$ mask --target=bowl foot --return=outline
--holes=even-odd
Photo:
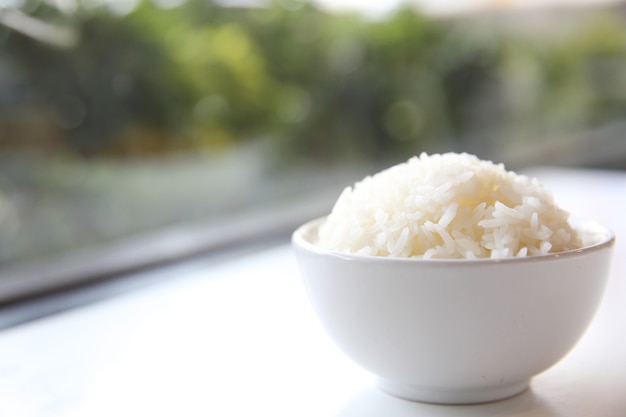
[[[520,394],[528,388],[530,380],[513,383],[492,386],[461,388],[448,388],[421,386],[393,382],[379,378],[378,384],[379,388],[388,393],[401,398],[413,401],[442,404],[470,404],[490,402],[505,399]]]

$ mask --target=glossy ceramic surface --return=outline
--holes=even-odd
[[[596,224],[582,225],[590,245],[579,250],[544,256],[499,260],[424,260],[355,256],[324,250],[314,244],[322,218],[301,226],[292,237],[302,279],[315,312],[333,341],[359,365],[378,376],[380,389],[400,397],[418,401],[453,404],[487,402],[512,396],[526,390],[531,378],[552,366],[567,354],[582,336],[590,323],[602,298],[608,274],[614,238],[610,231]]]

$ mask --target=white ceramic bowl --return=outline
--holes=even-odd
[[[400,397],[418,401],[453,404],[487,402],[516,395],[527,388],[531,378],[552,366],[567,354],[582,336],[590,323],[601,300],[607,279],[614,238],[610,231],[596,224],[584,225],[589,245],[582,249],[544,256],[499,260],[424,260],[348,255],[323,249],[315,245],[319,226],[324,219],[318,219],[299,227],[292,238],[302,278],[312,305],[327,332],[337,345],[360,366],[378,376],[380,389]]]

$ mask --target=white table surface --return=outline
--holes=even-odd
[[[445,406],[416,403],[394,398],[376,389],[373,376],[359,368],[333,346],[314,317],[302,288],[291,249],[287,244],[226,261],[208,257],[146,273],[163,275],[157,284],[0,332],[0,416],[88,416],[287,416],[350,417],[355,416],[540,417],[626,417],[626,276],[625,246],[626,226],[626,173],[589,171],[539,170],[533,172],[554,191],[558,202],[576,215],[597,219],[614,229],[618,237],[610,280],[603,303],[586,335],[565,359],[533,380],[530,391],[504,401],[474,406]]]

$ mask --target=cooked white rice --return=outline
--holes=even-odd
[[[503,165],[481,160],[470,154],[447,153],[430,155],[424,154],[368,177],[343,191],[330,214],[320,228],[318,244],[324,248],[345,253],[375,256],[433,258],[501,258],[527,256],[559,252],[581,247],[580,239],[568,222],[568,213],[556,206],[552,196],[538,181],[506,170]]]

